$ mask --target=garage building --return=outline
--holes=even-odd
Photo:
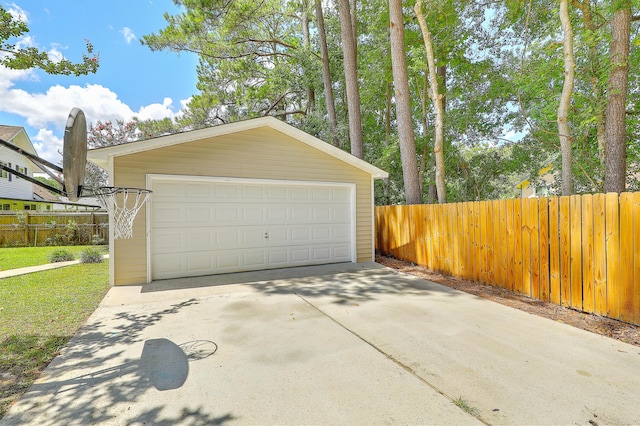
[[[106,169],[114,186],[144,188],[154,191],[135,219],[132,239],[110,240],[111,280],[114,285],[143,284],[154,280],[329,263],[373,261],[374,257],[373,232],[373,211],[374,179],[386,178],[388,173],[273,117],[263,117],[219,126],[88,151],[88,160]]]

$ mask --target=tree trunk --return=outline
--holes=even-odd
[[[442,65],[437,67],[436,73],[439,78],[439,83],[442,82],[442,88],[441,92],[444,92],[440,95],[442,100],[442,108],[446,115],[447,105],[446,91],[447,75],[447,69],[446,65]]]
[[[385,123],[385,147],[389,147],[391,144],[391,117],[392,99],[393,101],[392,92],[392,87],[391,83],[387,83],[386,86],[385,109],[385,113],[384,117]],[[384,196],[385,202],[388,206],[390,203],[390,179],[386,178],[384,184]]]
[[[406,204],[418,204],[422,202],[421,187],[419,178],[414,134],[413,129],[406,61],[404,41],[404,23],[402,9],[402,0],[390,0],[389,3],[392,70],[395,92],[396,117],[403,173]]]
[[[427,111],[427,100],[429,97],[429,82],[428,75],[425,74],[420,95],[422,115],[422,124],[425,140],[423,147],[423,151],[419,169],[419,177],[423,187],[426,183],[426,203],[431,204],[435,203],[437,199],[437,190],[435,186],[435,157],[429,154],[427,147],[428,145],[426,136],[429,127]],[[428,179],[426,179],[427,173],[428,175]]]
[[[354,42],[354,55],[357,57],[358,46],[357,45],[358,30],[357,25],[357,0],[349,0],[351,9],[350,11],[351,19],[352,34]]]
[[[345,77],[349,122],[351,154],[362,159],[364,158],[364,148],[362,131],[360,98],[357,74],[357,60],[355,46],[356,41],[353,35],[349,0],[338,0],[341,31],[341,37],[343,48],[344,57],[343,61]]]
[[[443,150],[444,136],[444,118],[443,97],[439,92],[432,41],[430,32],[423,14],[422,13],[422,4],[421,0],[417,0],[414,6],[414,11],[419,23],[422,32],[427,58],[429,72],[430,92],[430,96],[434,105],[435,113],[435,127],[434,150],[436,165],[435,179],[436,183],[437,193],[439,203],[446,203],[445,171]]]
[[[307,3],[306,1],[302,3],[301,19],[303,38],[303,45],[307,52],[310,48],[310,43],[309,20],[307,7]],[[312,112],[315,108],[315,92],[312,86],[307,86],[306,90],[307,94],[307,104],[306,113]]]
[[[612,70],[608,82],[608,100],[605,112],[606,159],[605,166],[605,192],[624,192],[626,185],[626,147],[627,143],[626,124],[626,107],[628,86],[630,36],[631,12],[631,2],[627,0],[618,0],[613,2],[613,12],[611,20],[611,34],[610,59]]]
[[[339,146],[339,143],[337,131],[337,123],[334,96],[333,92],[330,68],[330,64],[326,38],[323,13],[321,0],[315,0],[315,6],[319,40],[321,53],[322,73],[325,96],[325,102],[329,121],[329,125],[333,146]]]
[[[574,85],[574,76],[575,62],[573,52],[573,32],[570,20],[568,6],[568,0],[560,0],[560,5],[559,14],[563,32],[564,74],[564,79],[563,88],[557,112],[557,121],[561,151],[562,165],[562,174],[561,179],[562,195],[568,196],[574,193],[572,170],[572,140],[568,120],[568,113]]]

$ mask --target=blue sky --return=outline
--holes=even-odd
[[[135,116],[142,119],[172,117],[179,113],[185,102],[196,93],[196,56],[191,54],[178,54],[166,51],[153,52],[138,41],[142,36],[158,31],[165,27],[164,12],[175,14],[181,12],[171,0],[111,0],[107,2],[56,0],[16,0],[9,2],[0,0],[0,4],[12,13],[24,16],[30,29],[26,38],[12,41],[49,51],[51,55],[61,55],[77,63],[85,49],[85,39],[90,40],[100,58],[100,67],[96,74],[81,77],[69,76],[51,76],[39,70],[17,71],[0,67],[0,124],[25,127],[40,156],[54,162],[59,163],[64,127],[67,117],[73,106],[84,110],[88,122],[122,119],[128,120]]]

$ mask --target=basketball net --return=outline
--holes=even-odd
[[[96,189],[93,195],[98,199],[98,202],[106,209],[112,218],[113,222],[114,239],[129,239],[133,237],[133,222],[139,210],[147,201],[150,195],[151,191],[146,189],[118,187],[104,187]]]

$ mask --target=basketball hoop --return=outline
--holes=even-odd
[[[97,198],[99,203],[107,210],[113,219],[114,231],[114,239],[129,239],[133,237],[133,222],[139,210],[147,201],[152,191],[145,189],[137,188],[115,187],[102,187],[95,190],[91,195]]]

